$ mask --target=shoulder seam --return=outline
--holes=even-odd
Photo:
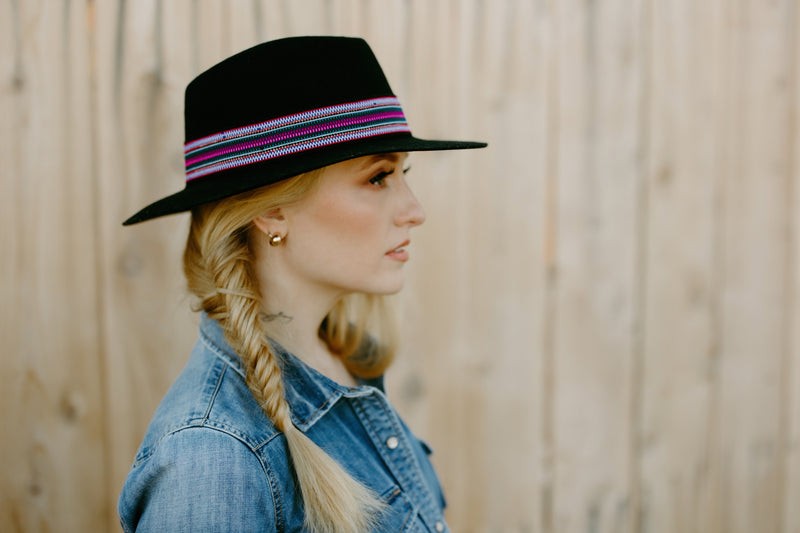
[[[225,428],[210,424],[189,424],[175,429],[164,434],[152,448],[153,452],[166,438],[185,431],[193,429],[203,429],[216,432],[227,436],[238,442],[248,450],[260,464],[271,496],[275,513],[276,525],[278,531],[284,531],[285,527],[284,508],[279,488],[272,469],[268,461],[265,461],[259,451],[264,448],[276,438],[282,432],[277,432],[265,441],[254,446],[235,433]],[[152,451],[148,456],[134,464],[133,469],[140,466],[152,457]]]

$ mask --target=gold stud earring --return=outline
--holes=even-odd
[[[278,246],[282,243],[284,238],[279,234],[274,234],[270,233],[268,234],[269,244],[272,246]]]

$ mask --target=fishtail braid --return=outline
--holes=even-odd
[[[247,237],[245,231],[237,231],[222,238],[211,247],[207,260],[207,267],[224,302],[225,317],[221,322],[228,342],[241,357],[246,369],[247,383],[252,393],[278,430],[284,432],[291,423],[289,408],[284,399],[284,387],[276,357],[269,345],[259,317],[259,295],[252,269],[252,255],[247,244]]]

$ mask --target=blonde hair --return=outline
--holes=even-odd
[[[313,189],[325,169],[319,169],[276,184],[201,206],[192,211],[191,224],[183,259],[184,270],[189,290],[199,299],[194,310],[203,310],[222,325],[227,340],[240,357],[246,370],[246,381],[253,395],[277,429],[284,433],[305,506],[305,528],[312,533],[348,533],[371,530],[377,516],[386,507],[371,490],[354,479],[332,458],[293,425],[276,356],[271,349],[260,316],[260,293],[254,274],[251,234],[255,231],[252,221],[265,211],[298,201]],[[376,377],[384,372],[393,359],[395,334],[384,297],[359,294],[345,297],[336,304],[321,325],[319,334],[333,352],[340,356],[349,372],[363,378]],[[366,333],[368,327],[381,329],[380,344],[371,342],[375,337]]]

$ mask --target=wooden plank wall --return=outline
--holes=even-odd
[[[0,370],[0,528],[4,531],[118,531],[115,501],[150,414],[186,359],[196,323],[182,285],[179,259],[187,219],[180,215],[123,230],[119,222],[145,203],[182,187],[182,90],[195,74],[231,53],[262,40],[297,34],[363,35],[374,46],[418,136],[488,140],[490,149],[469,153],[417,154],[411,183],[429,213],[426,225],[416,231],[406,290],[398,298],[405,333],[403,353],[389,377],[389,392],[410,425],[436,449],[435,461],[447,491],[451,527],[458,532],[619,533],[800,533],[800,160],[800,8],[794,0],[606,0],[233,0],[1,0],[0,5],[0,250],[2,366]]]

